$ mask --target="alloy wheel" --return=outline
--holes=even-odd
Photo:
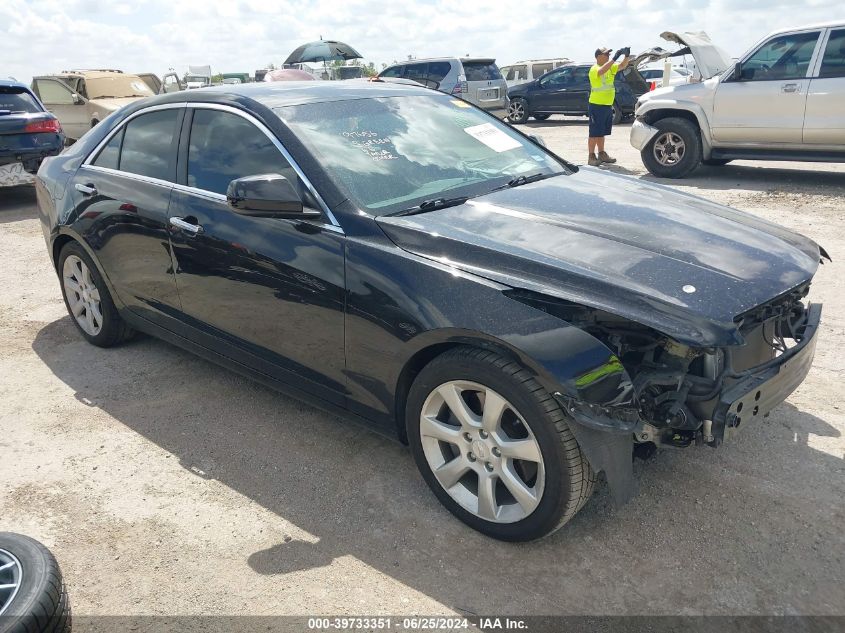
[[[658,136],[654,143],[653,150],[654,156],[658,163],[664,166],[671,166],[676,165],[681,162],[685,154],[686,146],[681,136],[673,132],[665,132]]]
[[[65,260],[62,274],[64,290],[71,311],[77,322],[84,331],[91,336],[99,335],[103,325],[103,319],[100,296],[87,265],[82,259],[75,255],[70,255]]]
[[[485,520],[498,523],[513,523],[526,518],[538,507],[544,490],[545,470],[540,446],[530,428],[512,404],[492,389],[472,381],[451,381],[442,384],[431,392],[423,405],[420,416],[420,437],[425,458],[432,473],[446,492],[467,511]]]
[[[508,108],[508,117],[512,120],[522,120],[525,115],[525,108],[523,102],[520,100],[510,101]]]
[[[5,612],[17,594],[22,582],[23,574],[21,564],[15,556],[6,550],[0,549],[0,616]]]

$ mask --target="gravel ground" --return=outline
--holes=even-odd
[[[141,337],[118,349],[104,350],[83,343],[66,313],[44,246],[31,187],[0,191],[0,248],[6,253],[0,282],[0,529],[27,533],[51,547],[63,566],[75,614],[378,614],[447,613],[574,614],[845,614],[845,486],[843,389],[845,334],[843,278],[845,166],[750,162],[700,170],[687,180],[665,184],[758,214],[806,234],[823,244],[835,259],[818,273],[811,297],[826,304],[814,368],[805,383],[765,421],[718,450],[660,451],[654,459],[634,466],[642,492],[634,502],[615,510],[603,485],[580,514],[554,537],[532,544],[510,545],[483,538],[453,519],[427,490],[403,446],[281,395],[151,338]],[[552,149],[580,163],[585,160],[586,119],[557,118],[524,127],[543,136]],[[648,179],[622,125],[607,144],[619,160],[614,171]]]

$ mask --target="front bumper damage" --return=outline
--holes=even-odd
[[[822,308],[822,304],[810,304],[807,311],[807,317],[801,341],[787,351],[768,362],[742,372],[737,381],[725,389],[721,394],[712,417],[712,428],[716,446],[722,442],[726,435],[739,428],[743,420],[750,420],[764,417],[791,394],[803,381],[809,372],[814,356]]]
[[[642,151],[658,132],[658,129],[646,123],[640,119],[636,119],[631,126],[630,138],[630,142],[633,147],[639,151]]]
[[[686,378],[689,364],[668,368],[663,374],[652,372],[651,376],[660,376],[658,382],[673,399],[663,401],[663,408],[648,407],[642,397],[649,388],[635,378],[631,391],[626,386],[627,380],[613,382],[613,389],[600,388],[611,377],[609,370],[589,372],[590,388],[568,393],[556,392],[554,396],[569,415],[570,427],[593,470],[605,472],[613,501],[618,505],[624,504],[638,494],[632,466],[632,454],[650,447],[649,454],[658,446],[684,448],[694,443],[717,447],[746,421],[762,418],[789,396],[805,379],[812,365],[822,310],[821,304],[810,304],[802,311],[800,321],[791,323],[789,331],[777,331],[786,321],[771,320],[753,330],[755,340],[764,341],[766,332],[774,333],[778,339],[792,338],[794,345],[782,348],[779,354],[771,347],[765,352],[765,344],[746,345],[742,348],[757,362],[749,363],[733,350],[725,350],[722,371],[711,380],[696,377],[698,393],[708,393],[695,399]],[[688,357],[696,357],[696,351],[683,347]],[[739,369],[735,369],[733,361],[740,362]],[[622,377],[629,375],[620,369]]]

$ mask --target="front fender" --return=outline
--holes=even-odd
[[[704,159],[709,158],[712,146],[712,140],[709,122],[706,112],[702,106],[694,102],[671,99],[650,98],[640,101],[635,111],[636,118],[648,124],[662,118],[681,115],[687,113],[693,115],[698,124],[701,134]],[[632,128],[631,141],[634,145],[634,132]],[[647,143],[651,136],[645,142]],[[639,149],[645,146],[644,144]]]

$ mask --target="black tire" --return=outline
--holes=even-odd
[[[56,560],[47,548],[31,538],[14,533],[0,532],[0,549],[12,555],[20,564],[22,572],[19,588],[0,616],[0,633],[71,633],[71,609],[59,566]],[[0,609],[4,603],[0,601]]]
[[[63,298],[68,312],[77,328],[86,340],[94,345],[105,348],[114,346],[132,338],[134,331],[120,316],[111,297],[107,286],[101,276],[97,267],[88,254],[77,242],[70,241],[62,249],[59,256],[57,268],[59,275]],[[62,277],[62,273],[66,259],[72,255],[78,257],[84,262],[90,271],[93,282],[100,296],[100,307],[103,319],[102,325],[98,334],[92,336],[82,328],[73,314]]]
[[[613,112],[612,121],[613,125],[617,125],[621,123],[623,119],[623,113],[620,107],[616,101],[612,104]]]
[[[508,108],[508,119],[511,123],[518,124],[522,124],[527,122],[530,116],[528,108],[528,104],[526,100],[520,97],[511,98]]]
[[[723,166],[731,162],[732,159],[714,159],[703,159],[701,164],[708,166]]]
[[[682,178],[693,172],[702,162],[702,146],[699,127],[685,118],[671,117],[656,121],[653,126],[661,131],[641,150],[641,157],[645,166],[650,173],[658,177],[667,178]],[[667,134],[671,134],[682,139],[684,146],[683,155],[676,162],[669,164],[660,163],[655,154],[655,145],[664,141]]]
[[[458,518],[474,529],[496,539],[507,541],[527,541],[550,535],[569,521],[587,501],[592,493],[596,477],[569,428],[566,416],[556,400],[534,379],[533,374],[519,364],[490,351],[468,347],[459,347],[446,352],[426,365],[416,378],[409,393],[406,411],[407,430],[410,446],[417,465],[427,484],[444,506]],[[484,519],[468,511],[453,499],[437,480],[425,456],[420,435],[420,417],[424,403],[433,390],[451,380],[469,380],[493,389],[514,406],[529,427],[540,448],[546,475],[543,494],[536,508],[523,519],[512,523],[498,523]]]
[[[551,114],[532,114],[533,118],[538,121],[544,121],[550,118]]]

